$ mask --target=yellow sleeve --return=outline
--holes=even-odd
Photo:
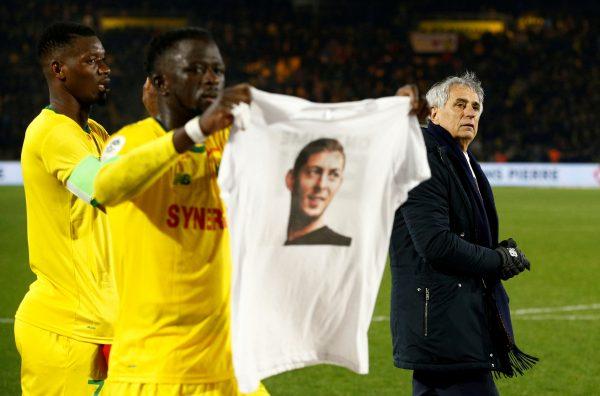
[[[206,139],[205,144],[207,150],[215,149],[221,152],[223,151],[225,146],[229,139],[230,132],[230,128],[227,128],[216,132],[211,135]]]
[[[205,148],[207,152],[209,159],[209,166],[212,172],[218,174],[224,148],[227,143],[229,139],[230,131],[230,127],[216,132],[208,137],[205,142]]]
[[[75,124],[63,123],[53,127],[49,132],[42,142],[40,150],[41,158],[47,171],[54,176],[64,185],[75,167],[84,159],[90,155],[97,156],[97,154],[91,151],[84,138],[82,138],[82,130]]]
[[[94,197],[96,201],[105,206],[113,206],[130,199],[143,191],[161,176],[169,168],[179,155],[175,150],[172,140],[173,131],[163,136],[134,148],[124,154],[107,159],[103,164],[94,181]],[[116,136],[107,144],[105,152],[111,148],[111,143],[123,137]]]

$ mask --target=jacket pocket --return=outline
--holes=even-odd
[[[449,322],[456,320],[451,313],[455,311],[459,289],[458,284],[460,283],[455,278],[434,276],[423,279],[417,284],[417,291],[421,309],[421,317],[422,323],[421,336],[428,338],[436,338],[445,332]]]

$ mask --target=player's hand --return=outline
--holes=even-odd
[[[413,84],[406,84],[398,89],[395,96],[406,96],[410,98],[410,109],[409,114],[417,116],[420,121],[424,120],[429,114],[429,107],[427,102],[424,97],[419,95],[419,91],[417,85]]]
[[[217,99],[202,115],[200,119],[200,127],[203,134],[208,135],[225,128],[229,126],[233,123],[234,117],[232,113],[232,108],[237,104],[244,102],[249,104],[251,100],[250,85],[243,83],[224,89]]]
[[[142,101],[146,110],[151,117],[155,117],[158,113],[157,92],[149,77],[147,77],[143,87],[142,94]]]
[[[525,269],[530,270],[530,263],[521,250],[517,246],[516,242],[511,238],[510,238],[499,243],[499,245],[495,250],[500,254],[502,261],[499,271],[501,279],[506,280],[524,271]]]

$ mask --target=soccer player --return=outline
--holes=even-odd
[[[91,162],[98,160],[108,135],[102,126],[88,118],[92,105],[105,102],[107,96],[110,70],[105,61],[105,51],[94,31],[86,26],[70,23],[57,23],[47,28],[39,40],[38,55],[49,90],[50,103],[31,123],[26,130],[21,157],[27,212],[27,228],[30,266],[36,277],[16,312],[15,340],[21,359],[21,387],[24,395],[90,395],[100,388],[106,375],[106,364],[99,345],[112,342],[114,320],[117,304],[112,272],[109,266],[108,224],[106,215],[90,203],[90,199],[80,190],[78,181]],[[76,194],[89,201],[77,199]]]
[[[209,32],[196,28],[186,28],[168,32],[155,38],[149,46],[146,63],[147,74],[155,88],[158,114],[123,128],[112,138],[106,149],[94,183],[96,199],[107,207],[112,231],[117,288],[119,292],[119,315],[117,319],[108,380],[103,392],[109,395],[160,395],[164,394],[237,395],[238,391],[233,372],[230,339],[230,304],[231,263],[227,225],[217,183],[217,173],[223,147],[228,137],[228,125],[232,123],[231,106],[250,99],[249,88],[243,85],[223,90],[225,67],[219,50]],[[151,95],[146,97],[146,108],[152,107]]]

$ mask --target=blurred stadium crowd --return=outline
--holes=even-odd
[[[223,51],[229,84],[246,80],[259,89],[299,96],[318,102],[347,101],[392,95],[398,87],[408,82],[418,82],[423,94],[435,80],[471,69],[482,80],[486,95],[478,138],[471,147],[482,161],[600,162],[600,119],[596,110],[600,110],[600,26],[598,14],[581,9],[575,14],[566,14],[558,8],[543,12],[520,7],[501,12],[477,9],[475,15],[493,15],[508,21],[503,32],[472,38],[460,34],[456,51],[433,54],[419,54],[410,46],[409,33],[417,29],[419,20],[433,15],[427,7],[436,3],[425,0],[414,6],[388,1],[376,6],[351,0],[346,7],[327,1],[228,1],[209,3],[174,0],[168,4],[152,1],[65,1],[59,2],[22,0],[2,2],[0,8],[1,58],[6,71],[0,82],[0,159],[18,159],[26,125],[47,103],[47,92],[36,59],[35,43],[42,29],[54,20],[72,20],[88,24],[96,29],[107,51],[112,81],[110,101],[104,108],[95,108],[92,117],[98,120],[111,132],[142,117],[141,90],[144,80],[143,68],[144,48],[157,27],[130,27],[103,30],[99,24],[103,16],[166,16],[187,18],[187,24],[209,27]],[[519,27],[516,19],[533,12],[541,23]],[[444,15],[463,16],[437,7],[436,11]]]

